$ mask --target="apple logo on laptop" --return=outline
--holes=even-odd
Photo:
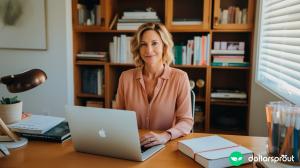
[[[99,133],[99,136],[103,138],[106,138],[106,134],[104,129],[102,128],[101,128],[98,133]]]

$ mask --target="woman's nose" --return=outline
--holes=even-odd
[[[146,48],[146,53],[152,53],[153,49],[151,45],[147,45]]]

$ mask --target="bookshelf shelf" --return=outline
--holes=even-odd
[[[104,62],[98,61],[94,61],[88,60],[90,61],[84,60],[85,61],[81,60],[77,60],[76,63],[76,65],[104,65],[108,63]]]
[[[250,67],[237,67],[223,66],[212,66],[212,69],[223,69],[238,70],[250,70]]]
[[[226,30],[222,29],[213,29],[215,30],[211,30],[211,32],[230,32],[228,33],[233,32],[233,33],[242,32],[249,32],[249,33],[254,31],[251,29],[228,29],[230,30],[224,29]]]
[[[223,134],[238,135],[248,135],[248,133],[246,131],[242,130],[224,130],[216,128],[211,128],[209,132],[209,133],[218,134]]]
[[[74,29],[75,32],[97,32],[102,33],[100,32],[104,33],[102,32],[107,33],[132,33],[136,31],[132,30],[113,30],[101,27],[93,26],[80,26]]]
[[[197,68],[204,69],[208,67],[207,65],[171,65],[172,67],[179,68]]]
[[[222,100],[211,100],[211,104],[213,105],[217,105],[230,106],[241,106],[245,107],[249,105],[246,103],[240,103],[233,101],[228,101],[224,100],[226,101]]]
[[[80,23],[77,5],[79,3],[84,5],[84,0],[72,0],[73,41],[74,89],[74,96],[75,104],[83,106],[87,105],[89,100],[103,104],[105,108],[112,108],[118,85],[118,81],[122,72],[135,67],[133,63],[122,63],[118,60],[114,60],[117,56],[117,52],[110,52],[111,44],[116,44],[115,40],[119,41],[122,35],[132,36],[135,30],[117,30],[118,19],[122,18],[125,11],[136,10],[144,10],[150,6],[154,10],[161,23],[165,24],[167,28],[171,33],[176,46],[184,46],[188,47],[187,43],[194,40],[199,37],[208,40],[205,42],[201,41],[200,45],[204,44],[208,51],[215,49],[214,42],[243,42],[244,46],[243,62],[249,62],[249,67],[216,66],[212,66],[214,56],[210,52],[199,54],[207,56],[203,62],[186,62],[175,62],[171,66],[185,71],[188,75],[190,80],[195,82],[200,81],[204,81],[204,86],[199,87],[195,84],[194,91],[196,96],[195,103],[203,112],[204,122],[198,127],[194,127],[195,132],[222,133],[239,134],[248,135],[249,109],[251,88],[252,58],[254,18],[256,0],[247,0],[243,1],[233,0],[192,0],[187,3],[181,0],[156,0],[144,2],[137,0],[126,1],[118,0],[99,0],[101,21],[99,25],[94,25],[86,26]],[[98,69],[102,74],[95,75],[98,81],[97,82],[103,81],[102,87],[103,91],[101,95],[82,93],[83,83],[82,71],[89,69]],[[211,92],[216,89],[228,89],[241,90],[247,94],[247,100],[244,102],[233,101],[215,100],[211,98]],[[228,10],[230,6],[238,7],[240,10],[245,9],[247,10],[246,22],[242,24],[238,23],[223,23],[219,22],[221,11]],[[222,118],[222,113],[226,113],[230,114],[232,112],[242,119],[241,128],[233,130],[222,129],[215,119]],[[110,62],[102,62],[94,60],[79,60],[75,57],[80,52],[98,51],[105,52],[110,56]],[[100,18],[97,14],[95,18]],[[177,59],[184,56],[175,57]],[[131,62],[127,60],[123,62]],[[85,81],[85,85],[89,82]]]
[[[178,32],[182,33],[195,32],[209,33],[210,31],[210,29],[201,29],[192,27],[186,28],[183,27],[185,26],[176,26],[179,28],[175,29],[170,29],[168,30],[172,33],[176,33]]]
[[[134,67],[134,64],[124,63],[109,63],[110,66],[123,66],[130,67]]]
[[[200,96],[196,96],[195,101],[198,102],[205,102],[206,101],[204,97]]]
[[[82,98],[95,98],[104,99],[104,96],[100,95],[88,94],[84,93],[81,93],[77,94],[77,97]]]
[[[75,26],[74,29],[75,32],[106,32],[108,29],[102,26]]]

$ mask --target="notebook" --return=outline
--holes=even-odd
[[[152,147],[148,149],[142,153],[140,143],[136,117],[136,113],[132,111],[109,109],[88,107],[76,106],[66,106],[67,119],[69,124],[71,135],[75,150],[81,152],[100,155],[109,156],[117,158],[132,160],[137,161],[143,161],[147,159],[155,153],[164,148],[164,145],[159,145]]]

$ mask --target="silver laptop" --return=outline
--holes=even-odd
[[[69,123],[70,130],[73,143],[76,151],[94,154],[98,154],[108,156],[125,159],[139,161],[143,161],[145,160],[164,147],[164,145],[158,145],[150,148],[143,152],[142,151],[139,139],[139,135],[137,126],[136,115],[134,111],[121,110],[98,108],[87,107],[77,106],[66,106],[67,119]]]

